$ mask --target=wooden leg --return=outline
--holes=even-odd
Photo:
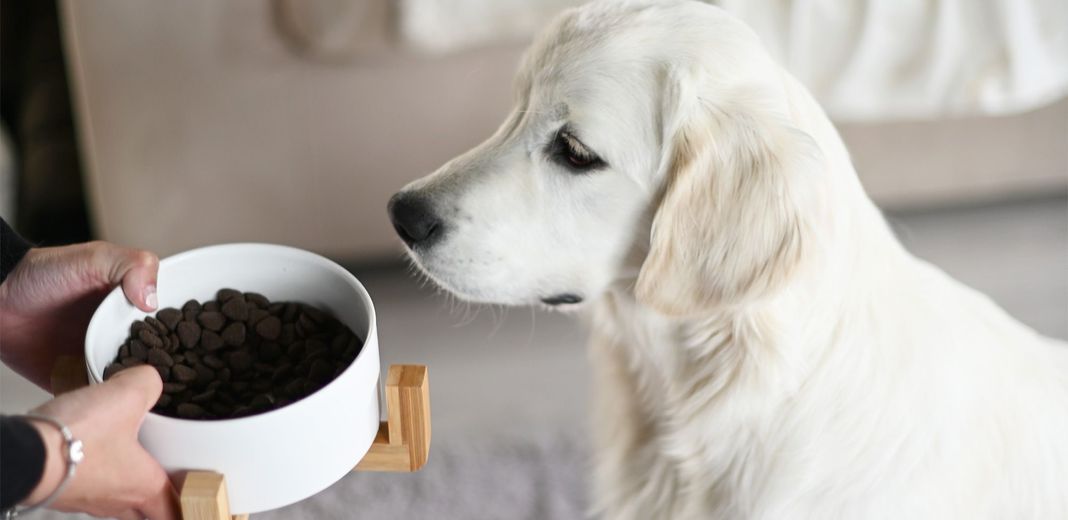
[[[187,473],[180,492],[180,501],[183,520],[248,520],[249,514],[230,515],[229,504],[223,475],[217,473],[204,471],[192,471]]]
[[[389,369],[386,382],[387,421],[381,423],[378,433],[370,449],[354,469],[361,471],[377,471],[410,472],[420,469],[427,461],[431,436],[428,381],[427,367],[423,365],[392,365]]]

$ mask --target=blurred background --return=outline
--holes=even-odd
[[[434,439],[430,463],[414,475],[354,474],[313,499],[256,518],[580,518],[585,504],[586,361],[583,328],[574,318],[527,309],[476,308],[450,302],[410,276],[384,210],[390,194],[488,136],[505,116],[511,101],[511,79],[522,51],[539,28],[574,0],[66,0],[3,0],[0,15],[0,99],[3,121],[0,149],[0,215],[36,244],[51,245],[98,238],[169,254],[197,246],[230,241],[263,241],[292,245],[328,255],[352,270],[369,288],[379,310],[383,363],[410,362],[431,365]],[[751,23],[775,57],[810,88],[838,125],[865,186],[911,250],[991,297],[1015,316],[1044,334],[1068,339],[1068,4],[1058,0],[795,1],[725,0],[718,3]],[[0,373],[0,412],[22,412],[48,397],[6,369]]]

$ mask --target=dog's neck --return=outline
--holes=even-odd
[[[741,305],[723,305],[686,317],[667,316],[635,299],[633,277],[620,279],[593,308],[592,317],[593,333],[618,349],[638,389],[635,397],[665,448],[699,450],[703,454],[665,453],[702,482],[740,482],[745,478],[725,478],[738,469],[741,456],[749,469],[760,463],[757,453],[737,453],[737,446],[757,447],[776,417],[839,342],[850,313],[864,312],[876,290],[869,285],[887,279],[880,271],[890,270],[909,258],[879,212],[864,193],[850,163],[831,164],[829,175],[849,178],[831,196],[833,223],[818,243],[818,255],[783,288],[771,296]],[[825,148],[842,147],[829,155],[846,157],[843,144],[825,116],[812,128],[803,128]],[[700,437],[700,442],[670,442],[672,436]],[[702,461],[699,467],[686,468],[687,460]],[[803,103],[798,110],[812,110]],[[626,272],[638,272],[633,264]]]

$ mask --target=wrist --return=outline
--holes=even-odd
[[[67,463],[63,454],[65,443],[62,435],[55,427],[43,421],[30,418],[30,422],[40,435],[45,448],[45,460],[41,478],[37,485],[21,504],[27,506],[39,504],[51,495],[63,481],[67,471]]]

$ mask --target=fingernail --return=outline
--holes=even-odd
[[[158,307],[157,290],[155,285],[148,285],[145,290],[145,301],[148,306],[150,310],[154,310]]]

